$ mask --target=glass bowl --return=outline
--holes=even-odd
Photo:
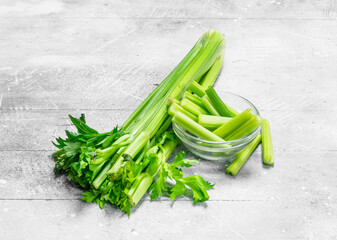
[[[183,143],[188,150],[204,159],[209,160],[230,160],[234,159],[236,155],[248,145],[257,135],[260,131],[260,127],[248,135],[242,138],[230,141],[220,142],[214,142],[200,139],[186,130],[172,122],[173,129],[175,133],[178,137]],[[219,96],[224,102],[237,111],[241,112],[248,108],[252,109],[254,113],[259,115],[259,111],[251,102],[244,98],[238,95],[232,93],[226,92],[218,92]]]

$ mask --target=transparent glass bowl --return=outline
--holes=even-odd
[[[214,142],[201,139],[192,134],[174,123],[172,123],[173,129],[175,133],[178,137],[183,143],[188,150],[204,159],[211,160],[230,160],[234,159],[236,155],[248,145],[257,135],[260,131],[260,127],[248,135],[242,138],[230,141],[220,142]],[[232,93],[226,92],[218,92],[221,99],[227,104],[237,111],[241,112],[250,107],[255,113],[259,115],[259,112],[255,106],[251,102],[244,98],[238,95]]]

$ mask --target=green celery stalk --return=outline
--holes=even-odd
[[[232,113],[227,107],[218,95],[212,86],[209,86],[205,91],[210,101],[219,114],[220,116],[229,117],[236,117]]]
[[[249,134],[258,128],[261,124],[262,119],[261,118],[259,115],[255,115],[244,124],[235,130],[229,135],[225,137],[225,140],[229,141],[238,139],[243,137]]]
[[[175,103],[174,103],[169,107],[168,111],[169,115],[174,116],[174,114],[178,111],[182,112],[184,114],[190,118],[195,121],[198,121],[198,117],[189,111],[183,108],[179,105]]]
[[[178,104],[179,106],[181,102],[178,100],[174,98],[169,98],[168,103],[169,106],[173,104],[174,103]]]
[[[198,96],[198,97],[202,98],[206,94],[205,90],[201,87],[201,85],[195,82],[194,82],[189,86],[188,90],[192,92]],[[229,104],[224,103],[228,110],[231,114],[234,117],[238,115],[239,113],[234,109],[228,105]]]
[[[202,126],[208,129],[215,129],[219,127],[225,123],[231,120],[232,118],[218,116],[208,115],[204,115],[200,114],[198,117],[198,123]]]
[[[224,103],[229,111],[230,111],[233,117],[234,117],[240,114],[238,113],[240,112],[238,112],[227,104],[225,103]]]
[[[148,132],[151,138],[153,137],[165,120],[168,115],[167,108],[167,103],[170,98],[177,98],[181,97],[189,85],[200,76],[207,72],[224,48],[225,44],[223,36],[219,33],[215,31],[210,31],[205,34],[208,37],[204,40],[202,48],[196,55],[191,63],[177,75],[169,89],[165,90],[166,94],[162,97],[158,99],[144,117],[139,120],[136,124],[131,126],[128,130],[132,132],[136,137],[144,130]],[[120,169],[123,165],[121,160],[117,160],[114,164],[109,172],[115,178],[120,171]]]
[[[261,140],[261,136],[259,133],[252,142],[238,154],[232,162],[226,169],[226,173],[235,176],[241,168],[251,155],[254,151],[260,142]]]
[[[191,101],[202,108],[204,108],[204,106],[201,100],[201,98],[196,95],[193,94],[187,91],[184,94],[183,99],[185,98]]]
[[[193,114],[197,116],[200,114],[205,114],[205,115],[209,114],[206,110],[197,105],[191,101],[187,99],[183,99],[181,102],[180,106]]]
[[[215,134],[220,137],[224,139],[236,129],[238,128],[255,115],[255,114],[252,109],[247,109],[241,113],[237,116],[225,123],[214,131],[212,132]]]
[[[196,56],[193,62],[187,67],[185,71],[180,73],[177,80],[176,80],[171,88],[167,91],[165,96],[157,104],[147,116],[143,120],[142,118],[143,123],[137,126],[137,132],[141,131],[142,128],[148,129],[149,133],[154,133],[160,126],[164,120],[167,115],[166,105],[167,101],[170,97],[175,98],[180,98],[183,94],[189,85],[200,76],[207,72],[214,62],[218,56],[223,51],[225,44],[223,36],[219,33],[215,31],[210,31],[206,34],[210,36],[206,40],[205,45]]]
[[[173,122],[201,139],[210,141],[219,142],[224,142],[224,140],[205,128],[182,113],[178,111],[179,112],[176,112],[172,119],[172,123]]]
[[[188,90],[192,92],[201,98],[206,94],[204,90],[201,86],[201,85],[196,82],[192,82],[188,88]]]
[[[135,206],[140,200],[146,192],[147,190],[151,185],[153,181],[153,179],[148,173],[144,172],[145,173],[142,173],[138,176],[133,184],[134,185],[130,190],[128,194],[129,196],[129,201],[132,206]]]
[[[125,154],[129,155],[132,158],[134,158],[142,149],[148,142],[150,138],[149,139],[149,134],[147,131],[143,131],[138,136],[126,149],[124,153]],[[120,156],[116,161],[114,164],[107,173],[109,176],[110,174],[112,178],[116,178],[118,173],[123,164],[124,157],[122,156]]]
[[[145,172],[138,176],[130,189],[128,193],[129,201],[132,206],[135,206],[146,192],[149,188],[153,181],[156,179],[159,172],[162,164],[167,161],[171,154],[175,148],[179,140],[177,137],[175,137],[165,142],[162,146],[158,148],[157,158],[153,161],[147,167]]]
[[[122,128],[125,132],[128,130],[145,116],[149,110],[153,108],[157,102],[165,96],[167,89],[171,88],[176,80],[185,69],[195,61],[195,59],[200,52],[208,41],[211,33],[207,32],[207,33],[203,34],[201,38],[197,41],[193,47],[183,59],[175,68],[151,93],[138,107],[123,124]]]
[[[210,86],[212,86],[217,78],[221,70],[223,64],[224,54],[221,54],[216,60],[214,64],[210,70],[208,72],[202,82],[201,85],[205,90]]]
[[[266,165],[274,165],[274,156],[272,143],[271,136],[270,128],[268,120],[264,119],[263,118],[261,127],[262,141],[262,147],[263,159],[263,163]]]
[[[94,187],[94,188],[98,189],[99,187],[103,182],[106,178],[107,177],[107,173],[111,167],[112,167],[116,160],[120,158],[124,152],[126,148],[127,147],[121,147],[118,152],[114,155],[112,159],[110,159],[103,169],[94,180],[92,183],[92,184]]]
[[[170,127],[172,120],[172,116],[169,115],[158,131],[156,133],[155,137],[151,139],[153,140],[150,141],[156,140],[154,138],[156,138],[156,139],[162,134]]]
[[[216,109],[214,108],[209,99],[207,95],[204,95],[201,99],[202,102],[204,106],[210,114],[216,116],[220,116]]]

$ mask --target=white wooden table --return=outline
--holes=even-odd
[[[256,1],[213,0],[209,1],[123,1],[84,1],[50,0],[42,1],[6,0],[0,2],[0,239],[215,239],[337,239],[337,1]],[[216,29],[225,34],[227,43],[224,68],[216,85],[217,91],[229,91],[246,97],[258,107],[262,116],[270,120],[275,151],[275,167],[270,168],[262,166],[260,146],[236,177],[226,176],[224,164],[204,161],[186,173],[195,173],[216,184],[207,203],[194,206],[191,201],[181,198],[173,203],[166,198],[150,203],[148,195],[129,218],[118,210],[108,205],[102,211],[95,205],[80,201],[81,192],[63,177],[56,177],[53,172],[53,161],[50,156],[55,149],[50,142],[59,136],[64,136],[64,130],[72,127],[66,115],[85,113],[89,124],[100,131],[108,131],[117,124],[121,124],[137,106],[174,67],[190,49],[198,38],[209,29]]]

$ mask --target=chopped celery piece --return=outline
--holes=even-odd
[[[174,114],[178,111],[182,112],[184,114],[190,118],[195,121],[198,121],[198,117],[190,112],[183,108],[179,105],[175,103],[174,103],[169,107],[168,111],[169,115],[174,116]]]
[[[181,106],[182,107],[192,113],[197,116],[200,114],[209,114],[206,110],[197,105],[191,101],[187,99],[183,99],[180,104]]]
[[[215,116],[220,116],[216,109],[214,108],[209,99],[207,95],[206,95],[202,97],[201,100],[204,106],[207,110],[210,113]]]
[[[192,92],[201,98],[202,97],[206,94],[204,90],[201,86],[201,85],[195,82],[193,82],[189,85],[188,90]]]
[[[202,82],[201,85],[203,89],[207,89],[208,87],[213,85],[219,74],[221,70],[223,62],[224,56],[222,53],[216,60],[213,65],[207,73]]]
[[[204,115],[200,114],[198,117],[198,123],[204,127],[208,129],[215,129],[232,119],[232,118],[217,116],[208,115]]]
[[[237,116],[225,123],[214,131],[212,132],[215,134],[224,139],[226,139],[226,135],[227,136],[236,129],[238,128],[255,115],[255,114],[252,109],[247,109],[241,113]]]
[[[266,165],[274,165],[274,156],[272,143],[271,136],[270,128],[268,120],[264,119],[263,118],[261,127],[262,141],[262,147],[263,159],[263,163]]]
[[[193,94],[187,91],[184,94],[183,98],[185,98],[191,101],[196,104],[202,108],[204,107],[203,102],[202,104],[201,98],[196,95]]]
[[[176,113],[172,119],[172,123],[173,122],[191,133],[200,138],[205,140],[217,142],[224,142],[224,140],[205,128],[182,113],[178,111]]]
[[[232,162],[226,169],[226,173],[235,176],[241,168],[251,155],[261,141],[261,136],[259,133],[252,142],[238,154]]]
[[[174,103],[178,104],[179,105],[180,105],[180,101],[175,98],[170,98],[168,101],[168,105],[172,105]]]
[[[259,115],[254,115],[254,116],[241,126],[237,129],[235,130],[229,135],[225,137],[225,140],[229,141],[238,139],[243,137],[249,134],[258,128],[261,124],[262,119],[261,118]]]
[[[220,116],[229,117],[236,117],[232,113],[227,107],[218,95],[212,86],[209,86],[205,91],[210,101],[219,114]]]
[[[238,113],[240,112],[238,112],[227,104],[225,103],[226,106],[231,113],[234,117],[240,114]]]

